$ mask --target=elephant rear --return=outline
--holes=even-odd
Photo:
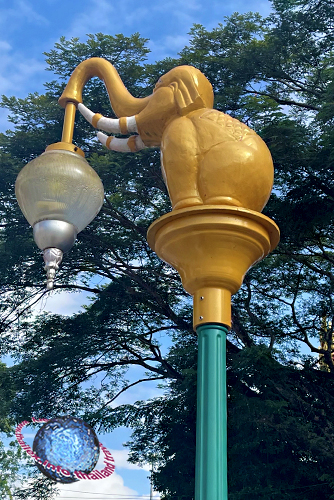
[[[230,116],[216,110],[204,110],[196,121],[202,131],[198,130],[202,149],[206,148],[198,167],[198,184],[199,192],[204,204],[217,205],[230,205],[243,207],[260,212],[268,201],[273,183],[273,164],[270,152],[263,140],[252,130],[244,124]]]

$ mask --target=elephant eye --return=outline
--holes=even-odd
[[[154,92],[162,83],[162,79],[160,77],[159,79],[156,83],[154,88]]]

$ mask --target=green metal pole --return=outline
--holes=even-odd
[[[227,481],[227,404],[226,381],[226,337],[228,330],[224,325],[216,324],[206,324],[197,327],[198,341],[198,374],[197,407],[196,452],[196,467],[195,500],[228,500]]]

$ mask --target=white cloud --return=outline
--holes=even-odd
[[[176,5],[173,1],[168,2],[164,2],[158,3],[154,5],[154,11],[162,13],[167,16],[169,20],[175,19],[182,24],[179,28],[182,28],[184,32],[188,31],[192,24],[197,21],[203,7],[200,3],[194,1],[188,0],[179,0]]]
[[[28,92],[34,92],[38,90],[42,91],[43,75],[45,68],[45,64],[33,58],[28,59],[20,52],[14,51],[8,41],[0,40],[0,96],[3,94],[8,96],[25,97]],[[0,108],[0,131],[13,130],[14,126],[9,122],[7,118],[10,113],[9,110]]]
[[[56,484],[61,492],[56,497],[57,500],[68,500],[69,498],[72,500],[90,500],[102,498],[127,498],[132,498],[138,500],[147,500],[147,495],[139,495],[137,491],[126,486],[125,486],[123,478],[118,474],[115,471],[110,477],[99,480],[80,480],[80,481],[68,484]],[[155,491],[153,495],[154,500],[159,500],[161,496]],[[27,498],[27,500],[31,500],[31,498]]]
[[[175,36],[168,36],[164,39],[160,49],[161,51],[161,48],[165,50],[170,52],[171,51],[177,53],[184,48],[184,46],[188,44],[189,40],[189,36],[187,35],[179,35]]]
[[[147,495],[142,497],[134,490],[124,485],[124,481],[122,477],[115,472],[114,474],[104,479],[91,481],[83,480],[75,483],[58,485],[61,491],[57,499],[69,499],[67,498],[85,500],[83,499],[92,500],[96,496],[97,499],[99,495],[104,495],[103,494],[111,496],[112,494],[114,498],[121,497],[131,497],[140,500],[140,498],[147,498]],[[155,494],[154,498],[158,500],[160,495]]]
[[[128,26],[132,28],[132,32],[136,31],[140,31],[138,28],[138,24],[147,22],[151,15],[152,11],[150,7],[146,5],[145,8],[142,4],[140,7],[136,5],[135,9],[133,6],[128,5],[123,9],[124,15],[124,22],[125,26]]]
[[[205,24],[206,28],[210,29],[217,26],[218,22],[222,22],[224,18],[220,15],[217,19],[217,15],[223,12],[225,16],[229,16],[238,11],[241,14],[249,12],[258,12],[264,17],[268,16],[272,10],[272,4],[267,0],[248,0],[247,2],[244,0],[232,0],[228,2],[223,3],[219,0],[213,2],[210,6],[212,13],[216,15],[217,21],[216,19],[212,20],[209,24]]]
[[[25,97],[28,92],[42,91],[43,78],[42,74],[45,70],[45,64],[41,61],[31,58],[25,58],[21,52],[13,50],[10,44],[4,40],[0,40],[0,96],[4,94],[8,96]],[[13,129],[13,125],[7,121],[7,117],[10,112],[6,109],[0,109],[0,131],[4,131],[8,129]]]
[[[143,471],[149,471],[150,469],[149,464],[142,467],[128,462],[129,452],[125,449],[114,449],[108,448],[108,450],[114,458],[115,466],[117,470],[121,469]],[[101,450],[98,462],[96,465],[96,470],[100,470],[105,467],[104,460],[104,455]]]
[[[114,23],[116,27],[119,20],[119,15],[118,8],[115,9],[112,3],[105,0],[91,0],[91,1],[85,11],[80,11],[73,21],[69,28],[67,29],[66,38],[77,37],[82,37],[91,33],[101,32],[110,30],[111,27]]]
[[[78,312],[82,309],[83,305],[86,305],[90,303],[89,295],[85,292],[79,292],[73,293],[66,291],[55,291],[50,293],[39,303],[38,303],[34,309],[36,314],[42,313],[43,311],[48,312],[55,314],[67,315],[68,316]]]
[[[42,56],[42,48],[41,51],[41,59],[25,56],[28,47],[35,42],[31,39],[27,39],[26,44],[22,48],[21,36],[30,25],[38,30],[40,26],[48,26],[50,23],[46,17],[40,14],[38,10],[34,8],[32,1],[24,0],[15,0],[11,3],[9,8],[0,8],[0,30],[2,37],[0,41],[0,95],[4,94],[8,96],[25,97],[29,92],[42,91],[44,79],[41,73],[45,71],[45,66]],[[14,128],[7,120],[8,110],[0,110],[0,131]]]
[[[8,42],[4,40],[0,40],[0,53],[9,51],[12,47],[11,46]]]
[[[33,8],[32,3],[26,0],[14,0],[11,4],[11,8],[0,9],[0,16],[1,24],[7,26],[14,27],[22,22],[26,22],[35,24],[40,25],[46,25],[50,22],[36,10]]]
[[[30,80],[45,71],[45,64],[33,58],[27,59],[19,53],[12,51],[8,46],[6,53],[1,56],[0,63],[0,94],[14,95],[18,96],[23,93],[26,94],[27,90],[32,91],[34,86],[29,84]],[[39,89],[42,86],[40,82]]]
[[[144,465],[143,467],[139,467],[138,465],[128,462],[129,452],[125,449],[119,450],[111,449],[109,450],[113,457],[117,468],[118,469],[142,470],[148,471],[150,470],[150,469],[149,465]]]
[[[149,45],[155,60],[175,54],[188,42],[188,37],[178,33],[187,33],[193,23],[198,22],[198,13],[203,9],[199,2],[191,0],[182,0],[175,5],[172,1],[156,3],[152,0],[145,2],[145,4],[137,3],[132,0],[124,0],[115,6],[107,0],[90,0],[84,11],[80,11],[73,22],[66,31],[65,38],[78,37],[83,38],[90,33],[102,32],[114,34],[121,33],[128,35],[138,31],[144,36],[148,36],[150,40]],[[154,35],[150,34],[153,30],[149,28],[159,26],[163,19],[164,29],[159,31]],[[165,36],[161,33],[169,33],[171,35]]]
[[[33,7],[31,3],[25,0],[18,0],[18,1],[13,4],[15,5],[16,3],[15,9],[16,15],[22,16],[23,17],[29,22],[36,24],[44,24],[48,25],[49,21],[36,10]]]

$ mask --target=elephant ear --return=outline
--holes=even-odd
[[[182,116],[186,115],[192,111],[206,107],[204,101],[198,91],[196,85],[191,82],[186,84],[180,77],[173,82],[169,85],[174,91],[175,102],[178,109],[179,114]]]

